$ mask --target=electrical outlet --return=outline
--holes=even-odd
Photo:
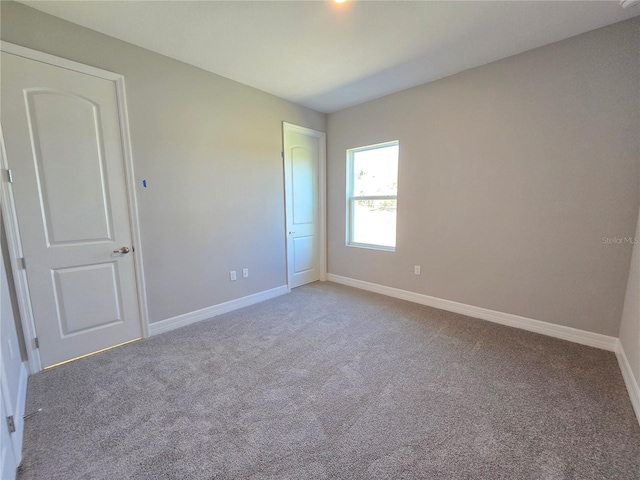
[[[235,281],[237,280],[236,271],[229,271],[230,281]]]
[[[415,265],[414,268],[414,274],[416,275],[420,275],[421,273],[421,267],[419,265]]]
[[[247,268],[243,268],[242,273],[242,278],[248,278],[249,276],[249,269]]]

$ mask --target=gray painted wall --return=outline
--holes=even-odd
[[[603,237],[625,237],[634,235],[640,196],[640,66],[639,58],[640,18],[597,30],[329,115],[328,120],[328,267],[330,273],[611,336],[618,335],[632,248],[631,244],[604,244]],[[399,139],[400,145],[397,251],[393,253],[345,247],[345,149]],[[422,276],[414,276],[413,265],[422,265]]]
[[[634,243],[633,250],[623,312],[619,337],[637,382],[640,386],[640,243]],[[640,242],[640,211],[634,238],[636,242]]]
[[[1,2],[1,38],[6,41],[125,75],[143,247],[150,320],[154,322],[286,284],[283,167],[280,155],[282,144],[281,122],[286,121],[325,132],[325,116],[263,92],[12,2]],[[250,268],[250,278],[229,282],[228,271],[234,269],[240,271],[244,267]],[[148,188],[141,188],[142,179],[147,179]]]

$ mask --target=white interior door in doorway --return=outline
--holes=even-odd
[[[117,81],[2,51],[2,119],[7,160],[12,180],[12,189],[42,367],[47,367],[140,338],[143,332],[139,304],[134,252],[130,196],[127,191],[125,157],[127,147],[123,141],[122,117],[126,114],[119,103]]]
[[[18,461],[15,454],[11,436],[15,431],[15,427],[13,427],[13,417],[11,422],[1,422],[0,429],[0,479],[5,480],[11,480],[15,479],[18,465]],[[5,407],[4,393],[0,394],[0,419],[8,419],[9,417],[8,411]]]
[[[0,417],[0,428],[2,436],[0,440],[0,480],[13,479],[15,475],[15,470],[22,458],[22,444],[27,384],[27,371],[22,361],[16,328],[8,275],[4,260],[4,251],[0,256],[0,401],[3,413]],[[0,239],[3,249],[5,243]]]
[[[283,127],[284,161],[285,167],[285,182],[287,266],[288,285],[290,289],[308,283],[319,280],[326,280],[325,211],[325,195],[326,137],[324,133],[284,122]]]

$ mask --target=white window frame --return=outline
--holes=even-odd
[[[353,166],[354,158],[354,154],[358,152],[372,150],[394,146],[399,146],[399,141],[395,140],[382,143],[353,148],[347,150],[346,173],[346,241],[346,246],[392,252],[395,252],[397,244],[397,216],[396,219],[396,246],[392,247],[383,245],[360,243],[352,241],[353,237],[354,217],[354,206],[356,201],[365,200],[396,200],[396,210],[397,208],[397,195],[377,196],[353,196],[354,178],[354,170]]]

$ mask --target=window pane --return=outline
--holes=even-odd
[[[369,150],[357,151],[353,153],[353,196],[378,196],[397,195],[397,187],[398,153],[399,149],[398,144],[386,147],[376,148]]]
[[[396,211],[397,199],[387,200],[358,200],[354,201],[353,223],[353,235],[352,242],[389,247],[395,247],[396,241]]]

